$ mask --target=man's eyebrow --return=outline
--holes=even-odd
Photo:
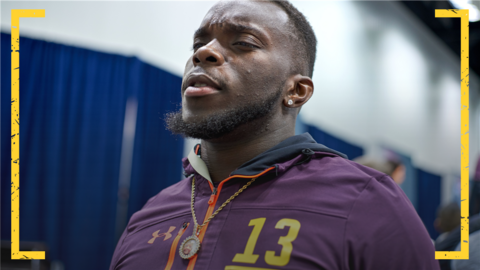
[[[208,31],[206,27],[205,26],[198,29],[194,32],[193,38],[200,37],[202,37],[208,35]]]
[[[250,32],[256,35],[260,38],[265,38],[267,37],[265,33],[259,29],[255,27],[243,24],[239,24],[230,22],[224,22],[223,25],[228,31],[237,32]],[[207,36],[210,32],[206,26],[203,26],[195,31],[193,38]]]

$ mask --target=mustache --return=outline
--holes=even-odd
[[[189,76],[193,73],[200,74],[204,74],[209,77],[216,82],[222,91],[228,89],[228,87],[223,78],[220,78],[220,76],[217,76],[207,72],[203,69],[195,69],[193,70],[183,77],[182,81],[182,85],[181,88],[183,92],[188,86],[187,84],[186,86]]]

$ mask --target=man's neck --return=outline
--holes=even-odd
[[[294,126],[283,123],[283,125],[272,125],[278,128],[265,129],[265,131],[254,133],[239,132],[235,137],[228,140],[216,141],[209,141],[201,140],[202,149],[201,154],[202,159],[206,164],[213,182],[217,183],[225,179],[236,169],[244,163],[276,145],[282,141],[294,135]]]

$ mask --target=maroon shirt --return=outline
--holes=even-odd
[[[217,187],[210,182],[208,171],[201,158],[193,153],[183,160],[186,173],[189,177],[162,191],[147,202],[143,209],[133,215],[118,244],[109,269],[125,270],[152,269],[216,269],[235,270],[299,269],[428,270],[440,269],[434,254],[434,247],[425,228],[405,194],[387,175],[348,160],[344,155],[317,143],[307,133],[289,138],[241,166]],[[199,224],[210,214],[251,179],[258,176],[256,181],[218,213],[201,232],[202,245],[196,256],[189,260],[179,257],[180,245],[184,239],[193,234],[194,225],[190,208],[192,180],[195,176],[195,211]],[[217,189],[216,194],[212,196],[213,189]]]

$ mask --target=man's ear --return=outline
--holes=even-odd
[[[313,82],[310,77],[305,76],[298,74],[290,78],[290,87],[287,92],[284,98],[284,106],[291,108],[296,108],[300,107],[306,103],[310,98],[313,94],[314,88]]]

